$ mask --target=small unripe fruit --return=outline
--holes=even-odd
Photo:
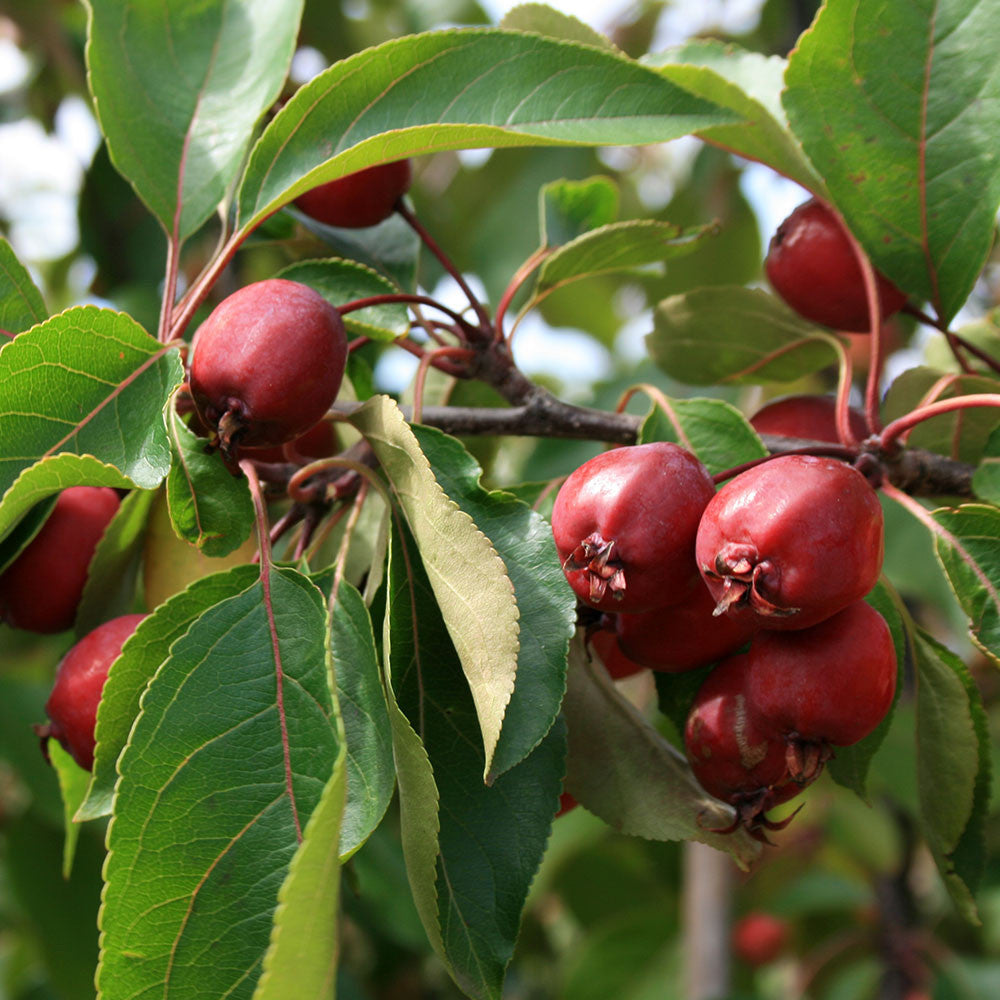
[[[119,655],[124,644],[145,616],[141,614],[130,614],[113,619],[99,626],[74,645],[60,663],[53,688],[45,707],[51,722],[44,735],[57,739],[84,770],[93,770],[97,710],[110,666]]]
[[[751,417],[749,422],[758,433],[834,443],[838,443],[840,439],[837,431],[835,414],[836,402],[832,396],[808,395],[793,395],[774,400],[763,407]],[[864,414],[850,407],[848,417],[850,429],[856,440],[862,441],[869,435]]]
[[[50,515],[38,533],[12,564],[0,576],[0,619],[15,627],[39,633],[56,633],[70,628],[73,624],[86,582],[89,567],[98,543],[119,508],[120,502],[115,490],[107,487],[78,486],[67,488],[60,494]]]
[[[298,437],[318,423],[336,398],[345,368],[347,350],[345,330],[338,311],[309,286],[283,279],[271,279],[248,285],[223,300],[200,327],[195,338],[190,373],[190,388],[199,417],[211,430],[218,430],[222,451],[229,456],[236,447],[265,447],[281,445]]]
[[[754,967],[765,965],[775,960],[785,948],[789,938],[789,926],[787,922],[771,914],[761,911],[752,911],[737,921],[732,930],[732,944],[734,952],[741,960]]]
[[[702,510],[714,494],[714,483],[704,466],[688,451],[672,443],[658,442],[613,449],[597,456],[575,470],[561,487],[553,508],[552,526],[555,543],[568,580],[580,600],[600,610],[638,612],[683,600],[695,578],[694,540]]]
[[[771,241],[764,267],[771,284],[788,305],[806,319],[843,331],[862,332],[870,330],[869,313],[862,274],[847,235],[838,220],[823,203],[814,198],[795,209],[780,225]],[[876,272],[876,283],[883,320],[898,311],[906,303],[906,295],[882,275]]]
[[[791,741],[824,745],[847,746],[860,741],[879,725],[891,706],[896,688],[897,664],[892,636],[884,618],[865,601],[859,601],[809,629],[787,632],[761,632],[752,643],[748,654],[747,697],[756,715],[767,729]]]
[[[797,629],[816,624],[867,594],[877,581],[883,559],[883,514],[875,492],[861,473],[839,461],[805,455],[778,456],[733,478],[709,503],[699,525],[696,550],[698,566],[717,603],[717,615],[731,608],[750,606],[766,629]]]
[[[678,673],[704,666],[733,653],[746,643],[760,627],[759,620],[749,608],[735,608],[727,615],[714,616],[715,601],[708,589],[698,580],[688,597],[676,604],[636,614],[620,614],[615,617],[615,630],[620,651],[629,659],[659,672]]]
[[[346,228],[362,228],[376,225],[391,216],[399,198],[409,190],[412,177],[410,159],[404,159],[367,168],[313,188],[296,199],[295,204],[303,213],[318,221],[328,225]]]

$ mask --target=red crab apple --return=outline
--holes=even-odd
[[[756,967],[770,963],[780,955],[788,942],[790,929],[787,921],[764,911],[755,910],[744,915],[733,927],[731,938],[734,952],[743,961],[749,965]]]
[[[99,541],[119,508],[120,500],[115,490],[107,487],[75,486],[61,492],[51,513],[36,536],[0,576],[0,619],[15,627],[39,633],[56,633],[70,628],[73,624],[86,582],[89,567]]]
[[[837,431],[835,414],[836,402],[832,396],[803,394],[783,397],[769,402],[754,414],[749,421],[758,434],[765,434],[833,443],[838,443],[840,439]],[[851,407],[848,418],[850,429],[856,440],[861,441],[868,437],[868,429],[864,414]]]
[[[877,580],[883,560],[883,513],[874,490],[858,471],[840,461],[806,455],[778,456],[733,478],[717,493],[705,509],[698,531],[696,549],[698,566],[717,603],[716,615],[748,605],[759,617],[761,626],[768,629],[797,629],[816,624],[867,594]]]
[[[589,639],[591,647],[612,678],[617,680],[632,676],[646,669],[643,665],[632,660],[623,653],[614,633],[614,624],[612,620],[618,616],[606,615],[609,621],[593,632]]]
[[[582,602],[604,611],[638,612],[677,602],[687,594],[697,573],[694,561],[694,540],[700,516],[715,490],[706,468],[688,451],[672,443],[656,442],[612,449],[584,463],[567,478],[555,500],[551,521],[556,546],[570,585]]]
[[[376,225],[391,215],[399,198],[409,190],[412,177],[411,164],[409,158],[367,168],[313,188],[296,199],[295,204],[305,214],[318,221],[328,225],[346,228],[362,228]]]
[[[868,307],[862,274],[847,235],[839,221],[826,205],[814,198],[798,207],[781,223],[771,241],[765,264],[766,273],[773,287],[790,307],[807,319],[842,331],[863,332],[870,328]],[[876,282],[883,320],[897,312],[906,303],[906,295],[877,271]]]
[[[246,286],[220,302],[196,333],[190,372],[190,390],[200,419],[217,434],[224,454],[230,457],[236,447],[258,448],[281,445],[302,435],[320,421],[338,394],[345,366],[347,350],[344,326],[337,310],[314,290],[305,285],[283,279],[269,279]]]
[[[60,663],[53,688],[45,707],[51,723],[39,729],[40,735],[56,739],[84,770],[93,770],[97,711],[110,666],[121,652],[124,644],[145,616],[141,614],[130,614],[113,619],[97,627],[73,646]]]

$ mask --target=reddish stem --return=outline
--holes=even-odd
[[[260,483],[252,460],[243,459],[239,464],[241,470],[247,478],[255,510],[260,554],[260,574],[275,666],[277,708],[280,724],[286,787],[289,798],[298,843],[302,842],[303,836],[295,798],[290,753],[290,744],[284,702],[283,688],[284,678],[281,654],[270,589],[271,551],[267,514]]]
[[[429,352],[424,352],[420,360],[415,377],[412,416],[412,422],[420,423],[422,414],[423,402],[423,392],[428,368],[440,358],[455,357],[467,361],[475,360],[476,353],[466,348],[456,347],[441,347]]]
[[[496,312],[494,323],[496,330],[496,336],[500,339],[503,335],[503,323],[505,315],[514,297],[527,279],[541,263],[552,252],[551,248],[541,247],[534,251],[516,271],[512,277],[500,300]]]
[[[180,338],[199,307],[248,235],[250,231],[242,231],[234,234],[222,247],[178,304],[170,329],[171,338]]]
[[[713,476],[713,482],[717,485],[742,473],[777,458],[790,455],[808,455],[823,456],[841,459],[847,461],[854,461],[858,456],[858,450],[856,446],[840,444],[828,444],[818,443],[814,446],[792,449],[771,454],[726,470]]]
[[[939,401],[916,408],[911,412],[893,421],[882,430],[879,440],[880,447],[884,450],[888,450],[900,436],[920,423],[935,416],[968,408],[985,407],[1000,407],[1000,394],[973,394]]]
[[[358,299],[337,307],[338,312],[343,315],[362,309],[374,306],[390,304],[420,304],[434,307],[448,316],[465,332],[473,331],[467,321],[459,314],[429,296],[407,293],[387,293]]]

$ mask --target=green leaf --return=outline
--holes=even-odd
[[[942,321],[949,322],[967,298],[990,250],[1000,193],[1000,167],[991,138],[1000,130],[1000,66],[996,59],[996,20],[1000,10],[995,0],[959,0],[946,4],[888,4],[878,0],[849,0],[824,6],[812,27],[801,36],[789,61],[783,100],[794,132],[828,186],[833,199],[877,267],[903,289],[933,303]]]
[[[395,403],[385,395],[373,398],[351,416],[351,422],[370,443],[397,498],[415,539],[452,641],[456,647],[477,708],[486,756],[484,776],[490,773],[503,719],[514,687],[519,645],[518,607],[505,566],[490,542],[469,516],[442,491],[417,440]]]
[[[661,74],[689,91],[739,115],[741,122],[699,129],[696,133],[702,139],[751,160],[763,163],[815,193],[822,193],[824,186],[788,128],[780,101],[785,63],[780,57],[763,55],[711,40],[694,40],[664,52],[644,57],[643,63],[656,67]]]
[[[143,695],[141,711],[119,763],[120,775],[108,841],[104,903],[101,914],[102,956],[97,977],[101,1000],[120,1000],[153,991],[163,996],[250,997],[268,946],[279,892],[298,847],[298,840],[331,777],[341,749],[329,688],[323,597],[309,581],[290,569],[275,569],[265,581],[205,611],[174,644]]]
[[[1000,410],[994,407],[977,407],[953,411],[923,420],[906,435],[906,444],[948,456],[963,462],[976,463],[983,455],[991,434],[1000,424]],[[979,376],[963,375],[947,376],[939,371],[923,367],[915,367],[906,371],[893,382],[883,402],[883,421],[887,423],[910,412],[930,399],[941,400],[977,393],[996,393],[998,386],[996,379]]]
[[[978,923],[974,894],[982,873],[985,851],[984,835],[990,785],[990,746],[986,716],[975,682],[960,659],[926,633],[918,633],[914,649],[917,681],[917,763],[923,832],[951,897],[967,920]]]
[[[78,636],[83,636],[103,622],[129,612],[133,609],[140,551],[144,540],[146,524],[155,492],[135,490],[126,496],[98,544],[88,570],[88,576],[75,619],[75,629]]]
[[[603,226],[580,236],[548,256],[539,270],[531,305],[575,281],[607,274],[630,271],[684,256],[696,250],[702,240],[714,235],[714,227],[701,226],[686,229],[671,224],[652,220],[631,220]]]
[[[976,347],[992,358],[1000,357],[1000,308],[995,308],[983,315],[958,327],[954,331],[963,341]],[[962,369],[955,357],[947,339],[942,335],[935,335],[925,344],[924,357],[929,367],[939,371],[960,373]],[[996,369],[980,358],[965,350],[961,350],[962,357],[976,374],[997,376]]]
[[[712,834],[710,829],[730,826],[733,814],[729,806],[708,796],[695,779],[684,759],[617,690],[601,664],[589,660],[579,639],[571,645],[567,692],[564,705],[568,734],[566,788],[585,807],[620,832],[653,840],[698,840],[730,854],[745,868],[758,856],[760,847],[743,829],[727,835]]]
[[[64,452],[91,456],[120,470],[125,480],[112,485],[157,486],[169,467],[169,450],[161,414],[171,393],[183,376],[176,349],[162,346],[126,315],[90,306],[72,308],[21,334],[0,352],[0,438],[4,443],[4,453],[0,457],[0,496],[7,492],[20,474],[44,458]],[[8,526],[0,517],[0,534]]]
[[[166,495],[171,519],[178,536],[210,557],[222,557],[238,549],[248,538],[254,523],[254,510],[246,479],[234,476],[226,467],[219,452],[208,450],[206,439],[195,435],[172,409],[167,418],[173,460],[166,484]]]
[[[372,269],[357,262],[337,259],[298,262],[280,271],[277,276],[302,283],[311,287],[337,308],[355,300],[380,295],[399,293],[399,288]],[[404,304],[390,304],[370,307],[346,314],[343,318],[348,332],[353,336],[364,336],[379,340],[390,341],[407,333],[410,325],[407,308]]]
[[[201,0],[197,3],[138,4],[127,0],[86,0],[89,11],[87,55],[88,78],[101,125],[113,161],[169,235],[180,241],[195,232],[220,204],[238,174],[257,121],[278,97],[294,50],[303,0],[242,0],[238,5],[221,0]]]
[[[669,403],[686,441],[682,440],[676,426],[659,405],[654,405],[641,426],[638,439],[640,444],[655,441],[669,441],[681,444],[693,451],[713,476],[743,464],[766,456],[768,452],[756,433],[739,410],[722,400],[697,398],[699,399],[671,399]]]
[[[74,820],[74,815],[86,796],[91,775],[78,765],[69,753],[55,739],[49,739],[46,750],[58,778],[64,809],[65,833],[62,870],[64,879],[70,877],[80,832],[80,824]]]
[[[42,297],[25,267],[21,264],[7,240],[0,236],[0,330],[14,335],[46,319],[48,315]],[[0,332],[0,349],[4,346],[6,339]]]
[[[563,574],[549,523],[523,502],[502,491],[485,491],[479,481],[483,471],[458,441],[434,429],[413,424],[412,431],[431,464],[436,479],[449,498],[465,511],[490,541],[502,559],[513,584],[519,615],[519,647],[514,691],[507,708],[488,781],[505,772],[526,757],[549,731],[558,713],[565,689],[566,658],[576,619],[576,600]]]
[[[594,229],[613,223],[618,217],[620,196],[617,184],[608,177],[599,176],[580,181],[558,180],[544,185],[539,191],[540,243],[541,247],[555,247],[568,243]]]
[[[585,23],[570,15],[554,9],[548,5],[536,3],[524,3],[511,8],[504,16],[500,23],[500,27],[515,30],[533,32],[562,41],[572,41],[619,51],[611,41]]]
[[[426,805],[417,830],[408,829],[408,795],[429,790],[411,787],[400,773],[400,792],[409,879],[428,934],[459,986],[471,997],[500,999],[504,972],[513,952],[526,895],[542,857],[556,809],[564,766],[565,741],[562,727],[556,725],[531,755],[487,786],[481,781],[485,762],[479,747],[477,714],[458,667],[457,657],[431,587],[421,567],[413,540],[393,533],[387,591],[388,659],[394,693],[411,726],[420,732],[431,773],[423,766],[423,786],[432,778],[439,797],[436,834]],[[426,838],[415,868],[410,865],[416,835]],[[420,761],[416,744],[407,751],[414,761]]]
[[[374,164],[451,149],[535,145],[629,145],[667,141],[708,125],[737,121],[738,116],[690,94],[650,70],[605,50],[499,29],[455,29],[394,39],[340,61],[302,87],[268,126],[253,150],[239,194],[238,228],[245,230],[307,189]]]
[[[340,752],[329,780],[304,832],[303,841],[291,863],[288,876],[279,893],[270,947],[263,961],[263,970],[252,1000],[286,1000],[292,987],[298,997],[334,997],[339,953],[340,860],[337,845],[343,834],[341,823],[347,791],[344,752]]]
[[[991,433],[987,441],[981,461],[975,470],[972,480],[972,487],[977,497],[994,505],[1000,503],[1000,427],[996,427]]]
[[[775,382],[791,382],[837,362],[835,338],[800,318],[771,295],[763,291],[731,286],[698,289],[665,299],[657,305],[654,315],[654,332],[647,337],[650,356],[663,371],[682,382],[695,385],[732,384],[765,384]]]
[[[954,508],[942,508],[933,512],[934,519],[947,533],[946,537],[936,533],[934,537],[935,552],[943,567],[953,590],[969,620],[970,637],[986,653],[1000,664],[1000,510],[993,506],[982,504],[965,504]]]
[[[221,602],[247,590],[259,579],[259,567],[243,566],[198,581],[171,599],[142,621],[123,647],[122,653],[111,665],[97,713],[95,759],[93,776],[87,798],[76,814],[76,820],[93,819],[111,812],[117,773],[116,766],[140,707],[140,699],[150,679],[168,656],[172,643],[183,635],[199,616]]]
[[[868,801],[867,780],[872,759],[884,741],[893,721],[894,710],[903,688],[908,631],[911,626],[907,615],[905,622],[900,610],[902,606],[900,596],[893,591],[881,580],[865,600],[883,616],[890,629],[897,658],[897,680],[893,706],[876,729],[859,742],[847,747],[838,747],[832,760],[828,763],[827,768],[832,778],[839,784],[854,791],[863,800]]]
[[[349,857],[362,845],[381,820],[391,799],[396,784],[392,752],[392,734],[370,616],[359,592],[347,582],[341,581],[333,614],[330,641],[339,702],[345,730],[347,797],[339,839],[339,851],[342,858]]]

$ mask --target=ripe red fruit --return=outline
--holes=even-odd
[[[293,457],[298,456],[307,461],[329,457],[337,451],[337,436],[331,422],[322,420],[312,428],[286,446],[273,446],[268,448],[247,448],[242,451],[248,458],[267,463],[283,463],[291,460],[286,456],[285,449],[287,447]]]
[[[98,543],[119,507],[120,501],[116,491],[107,487],[77,486],[62,490],[50,515],[38,533],[12,564],[0,576],[0,619],[15,627],[39,633],[56,633],[72,627],[86,582],[89,566]]]
[[[717,603],[716,615],[747,604],[758,616],[766,629],[799,629],[818,623],[867,594],[877,580],[883,560],[883,514],[874,490],[860,473],[842,462],[813,456],[781,455],[733,478],[708,504],[698,530],[696,550],[698,566]]]
[[[834,443],[838,443],[840,439],[837,431],[835,415],[836,401],[832,396],[808,395],[794,395],[777,399],[767,404],[748,420],[758,434],[766,434]],[[860,411],[850,408],[849,413],[849,426],[856,440],[861,441],[869,436],[866,419]]]
[[[749,608],[736,608],[728,615],[714,616],[715,601],[708,589],[698,581],[688,597],[676,604],[642,613],[616,615],[614,624],[618,645],[623,655],[631,660],[660,672],[677,673],[701,667],[733,653],[746,643],[760,627],[759,620]]]
[[[580,804],[569,792],[563,791],[560,796],[560,804],[554,818],[558,818],[565,814]]]
[[[733,928],[731,937],[733,950],[740,959],[750,965],[755,967],[767,964],[775,960],[785,948],[789,937],[789,926],[786,921],[763,911],[752,911],[737,921]]]
[[[329,225],[348,228],[361,228],[375,225],[387,219],[392,213],[398,200],[410,187],[412,176],[410,160],[405,159],[367,168],[318,186],[306,192],[294,202],[307,216]]]
[[[683,600],[695,576],[694,540],[701,513],[715,492],[712,480],[704,466],[689,452],[673,443],[657,442],[614,449],[600,454],[575,470],[562,486],[553,506],[552,523],[554,538],[569,583],[581,601],[600,610],[638,612]]]
[[[632,660],[623,653],[613,631],[610,631],[603,627],[593,632],[589,639],[589,644],[612,678],[616,680],[631,676],[645,669],[643,665]],[[613,629],[615,623],[611,622],[606,628]],[[608,618],[618,617],[609,615]]]
[[[870,329],[866,296],[861,271],[842,225],[829,209],[815,198],[798,207],[781,223],[771,241],[764,267],[771,284],[788,305],[805,318],[839,330],[863,332]],[[877,271],[876,282],[883,320],[898,311],[906,303],[906,295]]]
[[[54,686],[44,709],[52,722],[40,730],[41,735],[57,739],[83,769],[92,770],[94,759],[96,715],[110,666],[120,653],[123,645],[146,615],[132,614],[113,619],[99,626],[73,646],[59,665]]]
[[[787,768],[785,740],[760,725],[748,700],[747,681],[750,663],[746,653],[725,659],[712,670],[699,689],[687,719],[684,736],[687,755],[695,777],[709,794],[735,807],[736,818],[732,826],[719,832],[731,832],[742,824],[755,833],[763,827],[772,829],[784,824],[772,824],[763,817],[767,810],[799,794],[803,785],[791,779]]]
[[[762,632],[753,640],[748,656],[747,695],[753,711],[768,730],[798,744],[848,746],[865,737],[882,721],[891,706],[896,688],[897,662],[892,637],[884,618],[864,601],[857,601],[837,614],[808,629],[790,632]]]
[[[190,373],[190,388],[199,417],[213,430],[217,429],[224,454],[231,454],[235,447],[275,447],[298,437],[318,423],[337,396],[346,363],[346,334],[338,311],[319,294],[303,284],[282,279],[271,279],[248,285],[223,300],[200,327],[195,338]]]

